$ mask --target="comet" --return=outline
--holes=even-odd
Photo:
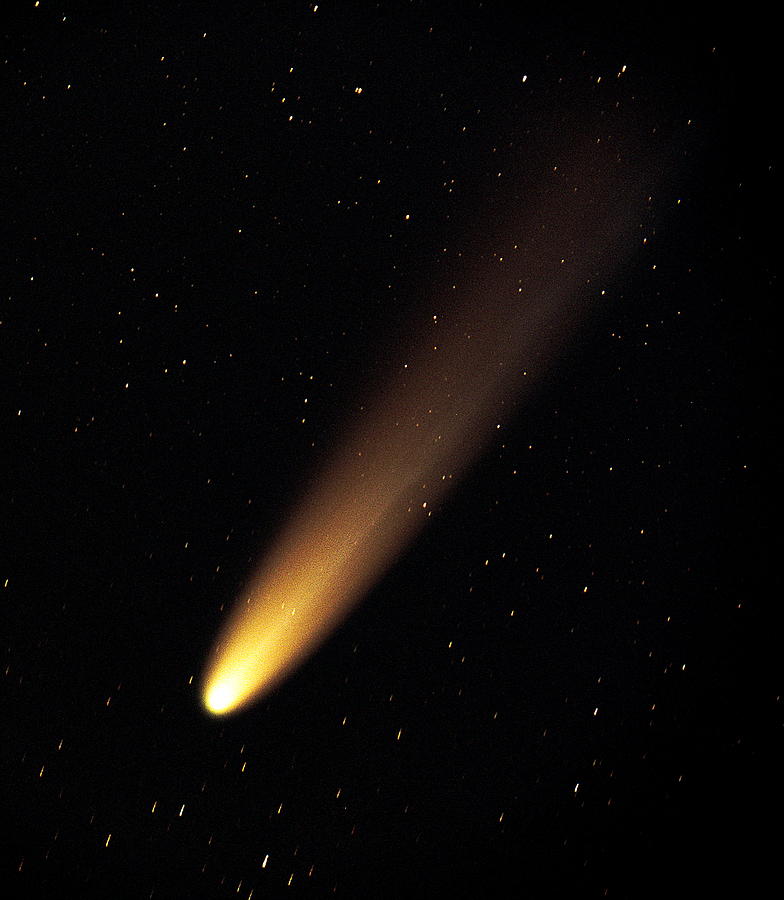
[[[624,157],[619,147],[586,135],[557,150],[543,149],[510,193],[503,209],[486,218],[481,229],[469,225],[470,238],[452,254],[454,262],[428,292],[422,314],[413,320],[411,340],[396,355],[384,380],[352,420],[312,486],[298,502],[225,621],[205,665],[201,691],[203,706],[213,716],[236,712],[272,692],[317,649],[388,570],[495,435],[496,427],[519,406],[578,334],[587,316],[603,303],[604,287],[641,244],[640,226],[651,217],[647,166]]]

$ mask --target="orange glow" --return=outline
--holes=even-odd
[[[296,508],[246,591],[239,597],[208,660],[202,690],[204,707],[217,716],[240,708],[272,690],[326,638],[393,563],[444,496],[492,438],[496,428],[567,346],[590,309],[602,303],[605,281],[636,247],[636,229],[645,216],[647,190],[641,177],[618,177],[619,163],[611,152],[602,158],[589,140],[581,156],[572,148],[555,176],[549,166],[538,199],[504,217],[457,256],[446,281],[434,287],[410,351],[399,355],[379,396],[355,419],[339,449],[328,463],[313,489]]]

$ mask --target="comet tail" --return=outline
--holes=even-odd
[[[639,227],[646,218],[648,188],[641,168],[622,160],[618,148],[608,148],[587,137],[557,157],[557,169],[541,161],[535,200],[523,189],[511,190],[506,211],[456,253],[448,281],[434,288],[410,351],[398,355],[382,389],[354,420],[315,484],[298,504],[228,618],[208,660],[202,686],[203,704],[213,714],[226,714],[270,692],[324,640],[391,565],[467,467],[485,447],[501,417],[529,391],[575,333],[589,308],[601,302],[602,287],[640,243]]]

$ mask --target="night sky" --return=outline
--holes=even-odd
[[[765,458],[775,401],[773,299],[777,236],[768,219],[774,184],[771,81],[776,57],[766,26],[637,12],[583,15],[486,3],[143,3],[78,5],[25,2],[2,25],[4,271],[0,312],[2,495],[2,880],[28,897],[393,897],[442,895],[615,898],[696,896],[710,884],[748,891],[772,855],[776,833],[761,824],[778,788],[767,768],[783,725],[772,622],[775,489]],[[201,706],[200,676],[221,622],[299,500],[307,494],[367,399],[384,404],[384,371],[396,369],[434,315],[449,315],[451,296],[505,241],[502,224],[524,219],[553,169],[593,136],[637,161],[652,185],[644,215],[628,230],[636,249],[573,293],[584,312],[579,329],[495,431],[489,447],[343,626],[280,689],[234,716],[211,718]]]

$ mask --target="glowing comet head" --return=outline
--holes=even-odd
[[[205,692],[203,701],[206,708],[209,712],[215,715],[219,715],[228,712],[235,706],[236,700],[236,691],[230,680],[224,680],[210,685]]]
[[[236,711],[271,691],[330,634],[381,566],[377,542],[373,540],[372,522],[364,516],[353,516],[367,536],[361,539],[347,509],[326,502],[320,507],[328,511],[331,527],[311,511],[309,525],[297,524],[284,533],[278,548],[228,620],[209,662],[202,687],[202,703],[210,714],[221,715]]]

